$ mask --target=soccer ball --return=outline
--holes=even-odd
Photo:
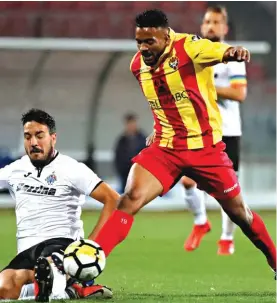
[[[106,262],[106,258],[103,249],[95,242],[91,240],[86,239],[73,242],[67,247],[64,253],[64,257],[63,264],[65,273],[78,280],[83,281],[90,281],[99,276],[105,267]]]

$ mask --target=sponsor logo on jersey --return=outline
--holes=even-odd
[[[42,186],[33,186],[22,183],[19,183],[17,186],[16,191],[22,191],[28,193],[33,193],[37,194],[42,195],[54,196],[56,192],[56,189],[54,188],[47,187],[40,185]]]
[[[155,110],[162,109],[162,106],[173,103],[180,102],[184,101],[185,99],[189,99],[191,92],[192,91],[186,90],[177,92],[173,95],[168,88],[159,80],[161,82],[159,86],[157,82],[156,85],[158,87],[159,99],[148,100],[150,107]]]

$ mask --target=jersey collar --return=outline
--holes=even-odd
[[[58,157],[59,153],[57,150],[54,150],[54,155],[52,159],[48,162],[46,166],[50,164],[52,162]]]
[[[173,43],[175,39],[175,37],[176,35],[174,30],[170,28],[169,27],[169,32],[170,42],[168,46],[166,47],[164,52],[161,57],[168,55],[170,53],[171,53],[173,47]]]

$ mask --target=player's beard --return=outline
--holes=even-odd
[[[156,54],[152,52],[142,52],[143,59],[145,64],[148,66],[155,66],[158,62],[160,58],[164,51],[164,50],[160,52],[161,53]],[[147,62],[147,57],[151,57],[149,56],[153,56],[153,60],[151,62]],[[146,57],[146,61],[145,59]]]
[[[30,158],[31,163],[37,168],[41,168],[47,165],[52,159],[54,155],[54,147],[52,146],[51,145],[50,149],[47,154],[45,158],[43,159],[34,159]]]

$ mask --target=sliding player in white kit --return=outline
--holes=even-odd
[[[218,103],[222,118],[223,124],[223,141],[226,145],[226,152],[233,163],[234,169],[238,175],[239,163],[240,138],[242,133],[241,129],[240,108],[239,110],[240,103],[245,100],[247,92],[246,71],[244,62],[230,62],[227,64],[218,64],[214,66],[214,72],[216,89],[218,97]],[[184,244],[184,248],[188,251],[193,251],[199,246],[202,239],[205,234],[210,231],[211,225],[207,218],[204,195],[204,192],[198,190],[194,181],[186,177],[182,177],[181,182],[186,189],[186,200],[194,215],[194,226],[192,232]],[[202,36],[214,42],[223,41],[228,31],[228,18],[226,9],[224,7],[217,6],[208,8],[204,16],[201,28]],[[236,225],[232,222],[222,209],[222,234],[218,244],[218,255],[229,255],[234,253],[234,242],[233,238]]]
[[[61,273],[52,261],[52,254],[61,252],[73,241],[84,237],[83,223],[81,219],[81,206],[84,202],[84,195],[88,195],[104,204],[99,220],[89,238],[93,239],[116,207],[119,195],[105,183],[92,171],[85,165],[67,156],[61,154],[55,149],[56,139],[56,131],[55,120],[46,112],[36,109],[32,109],[22,116],[22,122],[24,130],[24,145],[27,155],[0,170],[0,187],[9,189],[11,195],[15,201],[16,220],[17,226],[17,255],[0,273],[0,299],[25,299],[34,297],[36,301],[45,302],[52,298],[59,299],[69,299],[84,298],[96,296],[111,297],[112,293],[109,288],[99,285],[84,286],[74,280],[70,285],[66,285],[66,275]]]

